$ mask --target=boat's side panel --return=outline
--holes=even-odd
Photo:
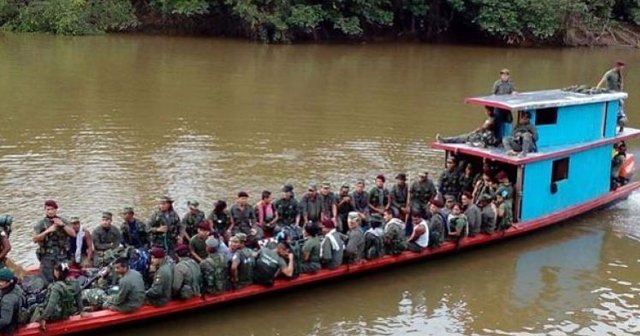
[[[568,177],[555,183],[557,187],[555,193],[552,189],[552,172],[553,162],[562,158],[531,163],[526,166],[523,191],[523,202],[521,219],[525,221],[534,219],[590,200],[601,196],[607,193],[610,187],[611,157],[611,147],[607,145],[569,155]]]
[[[617,115],[619,108],[619,101],[610,101],[607,104],[606,124],[605,135],[606,138],[613,138],[616,134]]]
[[[554,124],[536,126],[539,134],[537,144],[538,148],[542,150],[546,147],[588,142],[598,140],[602,138],[602,129],[604,109],[605,102],[592,104],[560,107],[557,112],[557,122]],[[549,111],[531,110],[532,118],[531,122],[535,124],[538,114],[549,113]]]

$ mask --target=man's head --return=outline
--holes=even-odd
[[[152,265],[157,266],[161,264],[165,259],[166,254],[164,249],[157,247],[155,247],[150,250],[151,262]]]
[[[355,188],[356,192],[360,193],[364,191],[365,185],[365,181],[362,179],[358,179],[355,185]]]
[[[177,256],[181,258],[183,258],[189,256],[190,252],[189,246],[188,246],[185,244],[179,244],[175,247],[174,251]]]
[[[423,182],[427,180],[428,176],[428,172],[422,172],[418,174],[418,175],[420,182]]]
[[[462,195],[461,200],[463,205],[466,206],[470,205],[472,202],[473,197],[471,193],[469,192],[464,192]]]
[[[0,289],[4,289],[8,287],[15,278],[14,274],[10,269],[5,267],[5,268],[0,269]]]
[[[123,219],[125,222],[129,222],[133,220],[134,216],[134,209],[131,207],[125,207],[122,212],[121,214]]]
[[[314,183],[310,183],[307,189],[309,195],[314,196],[316,195],[317,191],[317,185]]]
[[[329,182],[324,182],[322,185],[320,192],[323,196],[325,196],[329,194],[331,186]]]
[[[190,213],[194,215],[198,213],[199,202],[195,200],[189,200],[187,203],[189,210]]]
[[[411,215],[412,223],[417,225],[418,224],[423,220],[422,214],[421,212],[417,210],[413,210],[411,213]]]
[[[292,195],[293,190],[293,186],[289,185],[290,184],[285,184],[281,190],[282,192],[282,197],[285,199],[290,199]]]
[[[212,236],[210,236],[205,242],[207,249],[208,252],[211,253],[215,253],[218,249],[220,245],[220,240]]]
[[[211,231],[212,225],[211,221],[208,219],[204,220],[198,224],[197,229],[198,235],[201,239],[205,239],[209,236]]]
[[[276,249],[277,254],[281,257],[284,258],[288,257],[289,253],[291,253],[291,248],[289,244],[285,241],[282,241],[278,243]]]
[[[519,120],[519,124],[529,124],[531,117],[531,113],[526,111],[520,113]]]
[[[345,183],[345,184],[342,185],[340,189],[340,196],[345,197],[343,196],[348,196],[350,187],[349,186],[349,185]]]
[[[621,60],[617,60],[614,65],[615,68],[619,71],[623,70],[625,66],[625,63]]]
[[[100,224],[102,228],[108,229],[111,227],[112,221],[112,213],[110,212],[106,212],[106,211],[102,213],[102,217],[101,224]]]
[[[505,81],[509,80],[510,74],[510,70],[505,68],[500,71],[500,79],[503,81]]]
[[[451,157],[449,157],[448,159],[447,157],[446,166],[447,170],[451,171],[455,170],[456,166],[456,162],[455,158]]]
[[[398,185],[402,186],[406,184],[407,177],[405,173],[401,173],[396,176],[396,181]]]
[[[434,199],[430,204],[430,212],[433,214],[437,213],[439,211],[443,208],[444,205],[443,202],[438,199]]]
[[[129,269],[128,259],[123,257],[121,257],[116,260],[114,264],[114,269],[115,273],[121,276],[127,273]]]
[[[264,203],[268,204],[272,202],[271,192],[267,190],[263,190],[261,194],[261,199]]]
[[[48,200],[44,203],[45,215],[50,218],[53,218],[57,216],[58,205],[57,204],[54,200]]]
[[[311,222],[309,222],[304,225],[304,233],[306,236],[315,237],[317,236],[320,231],[320,230],[319,226],[315,223]]]
[[[375,183],[378,188],[383,188],[386,181],[386,179],[384,175],[381,174],[376,176]]]
[[[356,212],[349,212],[348,215],[348,227],[351,229],[357,228],[360,224],[360,218],[358,213]]]
[[[454,203],[451,209],[451,213],[454,215],[460,215],[462,212],[462,207],[460,203]]]
[[[394,218],[393,213],[394,212],[390,209],[385,209],[383,213],[383,218],[385,222],[388,222]]]
[[[248,193],[244,191],[240,191],[237,195],[236,203],[239,205],[244,206],[247,204],[249,195],[248,194]]]
[[[509,182],[509,178],[506,172],[502,171],[501,171],[497,173],[495,177],[496,180],[501,183],[507,183]]]
[[[232,236],[229,240],[229,249],[233,252],[234,252],[242,248],[240,241],[237,236]]]
[[[166,212],[171,210],[172,208],[173,200],[169,197],[167,196],[163,196],[165,197],[162,197],[159,203],[160,210],[163,212]]]
[[[70,223],[74,231],[77,233],[80,231],[81,224],[80,223],[79,217],[75,217],[75,216],[70,218]]]
[[[452,195],[445,195],[445,207],[450,210],[451,210],[455,202],[456,201],[454,196]]]

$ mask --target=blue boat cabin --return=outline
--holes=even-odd
[[[513,204],[514,220],[524,222],[533,220],[580,205],[585,202],[604,196],[610,191],[611,179],[612,144],[626,139],[640,137],[640,130],[628,128],[617,134],[617,115],[621,100],[627,98],[627,94],[622,92],[589,94],[556,90],[546,90],[510,95],[490,96],[466,99],[466,103],[509,111],[513,116],[513,123],[516,124],[520,114],[526,111],[531,114],[530,122],[536,126],[538,132],[537,151],[524,157],[507,156],[502,146],[485,148],[472,147],[466,144],[435,143],[433,147],[461,156],[468,162],[473,162],[474,167],[480,167],[484,160],[490,160],[499,165],[509,176],[516,191]],[[502,136],[509,136],[513,127],[501,127]]]

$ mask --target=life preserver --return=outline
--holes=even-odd
[[[632,177],[635,172],[635,159],[633,154],[631,153],[627,153],[623,163],[619,171],[619,176],[622,177],[629,179]]]

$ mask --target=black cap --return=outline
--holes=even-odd
[[[396,179],[404,181],[406,181],[407,178],[405,173],[401,173],[397,175],[396,178]]]

